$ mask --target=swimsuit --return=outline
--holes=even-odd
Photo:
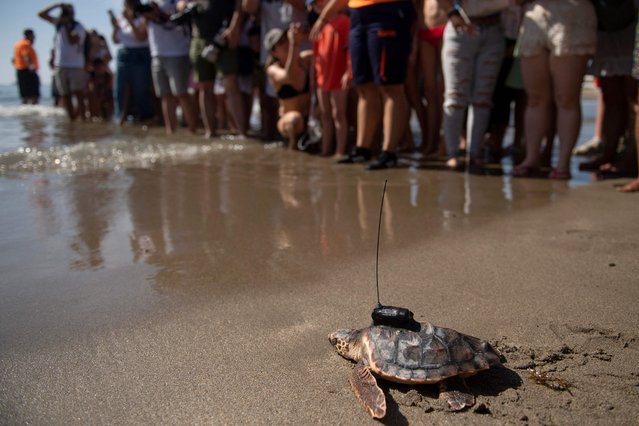
[[[289,99],[310,92],[310,77],[307,73],[307,76],[304,88],[300,91],[299,91],[289,84],[283,84],[277,92],[277,97],[280,99]]]
[[[428,42],[435,48],[441,47],[444,33],[445,25],[435,26],[435,27],[419,29],[418,36],[420,40]]]

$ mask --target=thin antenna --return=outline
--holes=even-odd
[[[379,219],[378,226],[377,240],[376,259],[376,265],[375,270],[376,282],[377,298],[378,306],[381,306],[380,300],[379,289],[378,275],[379,255],[380,238],[383,207],[384,199],[387,183],[387,179],[385,179],[382,197],[381,199]]]

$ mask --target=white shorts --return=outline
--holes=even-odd
[[[67,96],[76,93],[85,91],[87,87],[87,72],[82,68],[56,68],[54,72],[54,80],[60,96]]]
[[[188,93],[189,79],[191,68],[191,63],[188,55],[174,57],[152,57],[152,76],[156,95],[160,97],[170,95],[181,96]]]

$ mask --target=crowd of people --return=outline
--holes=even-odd
[[[94,31],[88,33],[75,18],[73,5],[63,2],[44,9],[38,15],[55,26],[55,43],[51,60],[57,93],[71,120],[118,116],[121,123],[161,120],[170,135],[179,129],[178,104],[185,127],[194,134],[201,125],[207,138],[228,130],[243,138],[251,131],[249,123],[254,99],[259,98],[262,136],[270,140],[281,136],[289,149],[312,150],[313,145],[322,156],[335,156],[339,164],[364,163],[370,171],[397,166],[400,152],[415,152],[417,157],[442,161],[450,170],[483,170],[488,163],[513,155],[512,176],[570,179],[570,162],[581,128],[581,93],[585,75],[592,74],[600,90],[597,138],[587,149],[600,155],[580,167],[608,177],[637,172],[637,81],[639,77],[638,2],[634,0],[324,0],[159,0],[143,3],[138,0],[125,0],[121,14],[110,13],[113,43],[119,45],[114,74],[110,69],[111,55],[104,37]],[[25,40],[16,45],[15,62],[24,102],[34,102],[38,63],[24,47],[33,41],[33,31],[25,32]],[[415,140],[408,123],[413,113],[421,129],[421,140]],[[513,116],[515,132],[511,146],[504,147],[504,137]],[[550,168],[552,146],[556,135],[560,144],[557,163]],[[621,188],[625,191],[639,191],[639,178]]]

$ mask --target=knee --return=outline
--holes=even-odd
[[[451,91],[446,94],[445,105],[446,109],[465,109],[468,105],[468,99],[465,93],[458,91]]]
[[[568,110],[575,109],[580,107],[580,98],[578,94],[555,94],[555,103],[558,109]]]
[[[540,93],[531,93],[527,92],[526,103],[527,107],[533,108],[537,108],[541,107],[546,108],[550,107],[551,102],[551,98],[548,94]]]

